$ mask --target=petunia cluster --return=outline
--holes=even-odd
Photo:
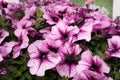
[[[86,8],[80,7],[82,6],[77,6],[73,3],[68,0],[29,0],[24,2],[14,3],[8,3],[3,0],[1,1],[0,2],[0,63],[1,65],[3,61],[8,60],[12,57],[12,58],[16,60],[17,58],[22,57],[25,52],[27,52],[28,57],[27,66],[31,75],[41,76],[45,76],[46,72],[46,71],[51,70],[56,71],[61,77],[65,77],[69,78],[73,80],[114,80],[109,75],[111,70],[111,66],[106,63],[113,57],[120,58],[120,40],[119,42],[120,36],[120,22],[119,18],[114,21],[107,16],[107,15],[102,13],[96,9],[91,9],[88,4],[87,6],[86,4]],[[97,42],[95,43],[102,45],[102,43],[106,43],[106,45],[108,41],[108,49],[104,50],[102,54],[106,53],[106,55],[103,59],[98,53],[93,54],[96,46],[95,46],[91,48],[90,46],[91,42],[97,40],[97,39],[101,39],[101,43]],[[105,42],[102,41],[104,40]]]

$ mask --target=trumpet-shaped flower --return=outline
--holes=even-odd
[[[11,42],[7,42],[3,44],[5,45],[0,46],[0,61],[2,61],[4,57],[6,57],[10,54],[14,47],[17,43],[18,42],[12,41]]]
[[[45,18],[47,21],[46,22],[52,25],[55,24],[56,24],[61,20],[56,14],[50,13],[44,13],[43,18]]]
[[[120,36],[113,36],[112,38],[108,39],[108,43],[109,47],[107,51],[106,50],[106,54],[110,57],[111,55],[112,57],[116,57],[120,58]]]
[[[22,49],[23,49],[27,48],[29,44],[28,45],[29,41],[27,34],[28,36],[28,32],[24,29],[16,29],[15,32],[16,37],[17,35],[18,41],[14,48],[13,49],[13,58],[15,58],[19,57],[22,53]]]
[[[66,43],[62,49],[61,50],[61,56],[62,60],[56,67],[57,71],[60,75],[62,78],[64,76],[69,78],[73,77],[76,73],[76,67],[79,59],[78,58],[79,53],[81,52],[81,47],[80,49],[79,45],[77,45],[71,44],[71,45]]]
[[[78,39],[76,40],[81,40],[85,39],[86,41],[90,41],[91,39],[91,35],[93,28],[93,20],[91,19],[86,19],[83,26],[80,27],[78,26],[80,30],[79,31],[79,32],[76,37]]]
[[[49,36],[50,38],[54,40],[57,40],[62,41],[60,42],[64,44],[66,42],[72,43],[70,42],[75,41],[74,39],[76,38],[72,37],[79,32],[79,31],[78,27],[74,26],[69,26],[67,25],[63,22],[59,22],[57,25],[52,27],[51,32]]]
[[[30,55],[30,60],[28,62],[28,64],[27,64],[30,69],[30,72],[32,75],[43,76],[45,75],[45,71],[53,68],[60,62],[61,58],[55,54],[54,54],[45,47],[44,44],[45,44],[44,41],[38,40],[36,41],[28,47],[29,57]]]
[[[88,49],[87,51],[83,52],[81,56],[81,61],[79,61],[79,63],[77,67],[77,72],[79,73],[85,70],[90,70],[97,73],[101,74],[105,73],[109,73],[110,69],[106,64],[99,56],[95,56],[93,57]]]

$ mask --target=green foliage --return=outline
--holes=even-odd
[[[48,27],[48,25],[43,17],[43,13],[38,7],[36,10],[36,16],[31,15],[31,18],[32,16],[35,20],[36,18],[35,25],[35,29],[38,30],[42,29],[43,28]]]
[[[6,29],[4,30],[8,29],[8,28],[11,24],[11,22],[8,18],[7,20],[4,15],[0,17],[0,29]]]
[[[16,59],[14,59],[10,58],[5,61],[4,60],[2,64],[1,62],[0,69],[5,67],[5,68],[9,69],[8,73],[4,75],[0,76],[0,80],[68,80],[68,78],[61,78],[57,72],[53,70],[50,70],[46,71],[46,72],[45,76],[41,77],[35,76],[36,75],[31,75],[29,72],[29,70],[27,66],[27,62],[29,57],[28,58],[28,53],[26,52],[24,52],[24,54],[18,58]]]

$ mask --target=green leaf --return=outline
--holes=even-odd
[[[38,8],[36,10],[37,14],[37,18],[41,18],[43,16],[43,12]]]
[[[120,80],[120,72],[115,72],[115,76],[116,80]]]
[[[102,52],[100,51],[102,50],[95,49],[96,55],[98,55],[103,59],[107,56]]]

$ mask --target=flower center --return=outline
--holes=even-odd
[[[45,59],[47,57],[45,52],[42,52],[40,56],[40,59]]]
[[[99,67],[95,64],[93,64],[90,69],[90,70],[94,71],[98,70]]]
[[[118,50],[119,49],[115,48],[111,50],[111,53],[114,53],[118,51]]]
[[[68,39],[68,34],[67,33],[63,35],[63,39],[67,41]]]
[[[56,17],[52,17],[52,19],[54,22],[58,22],[58,18]]]
[[[77,64],[78,62],[78,57],[74,55],[66,55],[65,58],[65,63],[68,64]]]
[[[118,51],[118,49],[116,45],[115,44],[111,44],[113,45],[113,48],[109,49],[111,53],[114,53]]]

